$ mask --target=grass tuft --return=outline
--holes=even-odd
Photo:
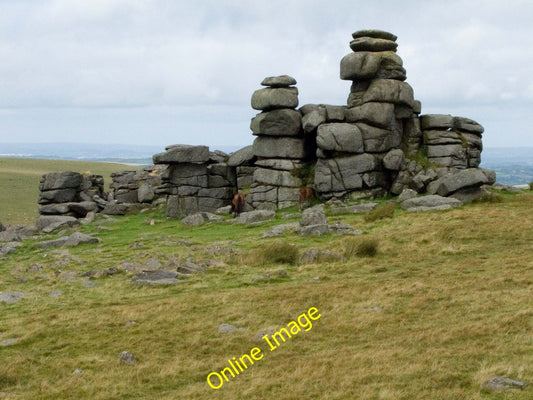
[[[383,219],[388,218],[393,218],[395,209],[396,209],[396,204],[392,202],[388,202],[375,208],[375,209],[365,214],[364,217],[365,222],[372,222]]]
[[[263,264],[285,264],[296,265],[299,259],[299,249],[296,245],[283,241],[277,241],[267,245],[264,247],[255,251],[257,255],[256,263]]]
[[[379,242],[377,239],[373,238],[352,238],[345,241],[344,254],[347,259],[358,257],[372,257],[376,256],[378,252]]]

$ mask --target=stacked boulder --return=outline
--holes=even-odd
[[[482,141],[481,137],[484,129],[480,124],[470,119],[448,115],[434,114],[420,116],[420,118],[423,135],[423,141],[429,161],[447,167],[453,167],[461,169],[470,168],[477,168],[481,161],[480,157],[482,149]]]
[[[227,161],[228,166],[235,169],[237,191],[247,192],[253,183],[253,176],[255,168],[254,165],[257,158],[254,153],[253,146],[249,145],[231,154]]]
[[[397,149],[405,142],[412,153],[418,148],[421,137],[416,121],[422,105],[414,99],[413,90],[409,84],[405,83],[406,75],[402,59],[396,54],[397,44],[395,35],[379,30],[355,31],[350,46],[353,51],[341,60],[340,71],[340,79],[352,81],[351,91],[344,114],[340,113],[336,120],[330,119],[317,127],[317,162],[314,181],[315,189],[322,198],[343,197],[350,192],[370,189],[387,190],[400,167],[397,163],[383,163],[384,158],[398,158],[393,154],[388,156],[388,153]]]
[[[171,218],[182,218],[188,215],[200,212],[214,212],[219,208],[229,205],[235,192],[235,177],[234,170],[225,161],[227,157],[219,152],[210,153],[208,146],[173,145],[166,147],[166,152],[154,155],[153,160],[155,165],[165,165],[166,167],[162,175],[162,184],[154,189],[156,193],[168,195],[167,200],[167,216]]]
[[[113,190],[113,197],[116,202],[120,204],[127,203],[151,203],[158,197],[155,188],[160,186],[162,182],[161,175],[165,167],[157,166],[149,166],[137,171],[122,171],[111,174],[112,182],[110,186]]]
[[[104,181],[102,175],[83,175],[79,173],[70,171],[65,171],[61,172],[54,172],[43,175],[38,186],[40,191],[38,202],[40,215],[55,215],[70,216],[78,218],[84,218],[89,212],[96,211],[104,206],[98,205],[98,201],[106,197],[104,190]]]
[[[315,145],[314,137],[305,134],[302,128],[302,114],[295,109],[298,105],[298,90],[295,86],[296,80],[289,76],[284,75],[265,78],[260,85],[267,86],[253,93],[251,101],[252,108],[263,111],[252,119],[250,128],[257,137],[253,144],[253,153],[256,158],[252,184],[246,201],[254,208],[267,209],[274,209],[287,207],[298,203],[300,188],[305,185],[302,175],[308,165],[308,161],[314,159]]]

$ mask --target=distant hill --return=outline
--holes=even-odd
[[[66,160],[77,160],[120,163],[125,164],[143,166],[152,164],[152,155],[164,151],[165,146],[155,145],[145,145],[141,146],[135,145],[60,143],[5,143],[0,145],[0,157],[9,157]],[[482,168],[495,170],[497,174],[497,182],[510,185],[523,184],[533,181],[533,148],[529,147],[523,148],[511,148],[485,148],[482,154]],[[237,150],[243,146],[236,145],[210,146],[210,150],[220,150],[229,153]]]

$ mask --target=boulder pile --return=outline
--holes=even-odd
[[[79,173],[70,171],[65,171],[61,172],[54,172],[43,175],[39,184],[39,213],[42,215],[51,215],[70,216],[78,218],[84,218],[90,212],[94,212],[102,209],[105,205],[98,203],[106,197],[104,191],[104,181],[102,175],[83,175]]]
[[[253,144],[253,153],[256,158],[252,184],[247,199],[248,203],[254,208],[263,209],[275,209],[288,207],[298,203],[300,188],[306,184],[297,171],[304,171],[308,165],[307,161],[314,158],[315,144],[315,138],[311,135],[306,134],[302,128],[302,117],[301,112],[295,109],[298,105],[298,90],[294,85],[298,82],[293,78],[286,75],[265,78],[261,83],[265,88],[255,91],[252,96],[251,103],[253,109],[262,111],[252,119],[250,127],[256,138]]]
[[[215,212],[218,208],[226,206],[230,203],[235,193],[236,183],[235,169],[227,165],[227,155],[220,152],[210,152],[207,146],[174,145],[166,147],[165,152],[154,155],[153,160],[155,165],[165,165],[166,167],[162,175],[162,184],[154,189],[157,193],[167,195],[167,216],[171,218],[182,218],[188,215],[200,212]]]

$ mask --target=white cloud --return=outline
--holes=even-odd
[[[347,46],[355,29],[381,28],[398,34],[399,54],[404,60],[409,82],[426,109],[447,113],[450,106],[462,113],[471,110],[482,123],[493,120],[486,107],[506,110],[518,103],[533,105],[531,69],[533,55],[525,46],[533,32],[530,21],[533,10],[532,2],[518,0],[506,2],[481,0],[437,2],[401,1],[360,2],[304,0],[273,0],[269,2],[245,2],[237,0],[172,1],[168,0],[50,0],[46,1],[8,0],[0,3],[0,108],[18,108],[17,115],[23,118],[25,109],[36,108],[43,114],[50,108],[103,108],[116,113],[113,131],[119,132],[121,118],[130,118],[129,114],[116,112],[118,108],[146,107],[145,118],[162,118],[165,122],[150,121],[146,130],[168,125],[168,119],[154,109],[173,109],[191,132],[203,132],[202,124],[209,123],[215,140],[222,135],[228,141],[249,136],[248,119],[228,127],[224,119],[228,112],[241,116],[254,115],[249,105],[250,96],[265,76],[289,73],[298,80],[301,104],[309,102],[344,104],[351,84],[339,80],[339,61],[351,49]],[[59,138],[63,135],[51,119],[42,129]],[[101,132],[109,120],[85,122]],[[124,132],[131,129],[129,122],[123,119]],[[9,128],[18,129],[14,119]],[[523,140],[523,130],[515,139]],[[197,121],[191,115],[202,115]],[[31,140],[29,131],[24,138]]]

